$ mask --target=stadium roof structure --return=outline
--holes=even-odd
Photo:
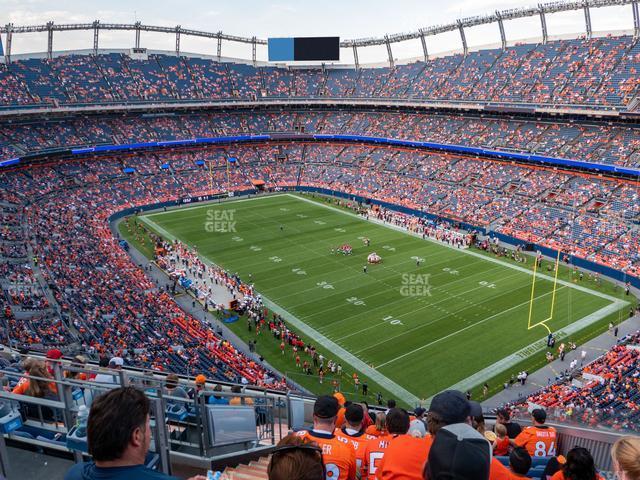
[[[634,37],[640,37],[640,16],[638,8],[638,0],[577,0],[541,3],[533,7],[510,9],[499,11],[486,15],[462,18],[453,23],[420,28],[414,32],[390,34],[380,37],[341,40],[340,47],[353,49],[355,67],[359,67],[358,48],[386,45],[389,65],[394,66],[392,44],[412,40],[420,40],[425,61],[429,59],[426,37],[437,35],[442,33],[459,31],[464,55],[468,53],[468,46],[464,29],[497,22],[503,50],[508,45],[503,21],[535,16],[539,16],[543,43],[546,43],[549,37],[547,28],[546,15],[556,13],[578,10],[584,10],[586,36],[590,38],[593,34],[591,20],[590,9],[596,8],[631,5],[633,17]],[[169,27],[147,25],[137,22],[133,24],[105,23],[96,20],[91,23],[57,24],[51,21],[43,25],[17,26],[10,23],[0,28],[0,33],[6,34],[5,60],[9,63],[11,59],[12,34],[47,32],[48,43],[46,52],[51,59],[53,52],[53,32],[59,32],[88,30],[93,32],[93,50],[97,53],[99,46],[99,30],[135,31],[135,48],[140,49],[140,35],[142,31],[160,33],[175,34],[175,52],[180,55],[180,40],[182,35],[213,39],[217,39],[217,58],[222,58],[222,41],[248,44],[252,45],[252,59],[255,65],[257,60],[256,53],[257,45],[267,45],[267,39],[226,34],[221,31],[209,32],[184,28],[180,25]]]

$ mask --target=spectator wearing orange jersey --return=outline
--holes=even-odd
[[[376,415],[375,424],[368,426],[365,431],[366,433],[375,437],[379,437],[386,434],[386,413],[382,412],[378,412]]]
[[[510,442],[507,433],[507,428],[503,424],[497,423],[495,426],[495,432],[496,438],[493,444],[493,454],[496,456],[504,456],[508,455],[509,451]]]
[[[357,474],[360,475],[364,458],[365,447],[368,440],[375,439],[374,436],[366,434],[362,428],[362,424],[364,416],[364,410],[362,406],[355,403],[350,403],[346,409],[345,418],[345,424],[340,428],[336,428],[335,432],[336,436],[347,439],[353,446],[356,454],[356,460]]]
[[[88,377],[87,373],[78,371],[64,370],[64,377],[67,378],[85,381],[87,381]],[[71,367],[78,369],[85,367],[86,363],[86,358],[82,355],[76,355],[71,363]]]
[[[410,427],[410,418],[406,411],[399,409],[392,409],[388,416],[388,428],[392,437],[380,462],[379,467],[375,473],[375,477],[379,480],[412,479],[421,480],[424,465],[427,459],[430,441],[424,438],[418,438],[407,433]]]
[[[332,395],[338,402],[339,408],[336,420],[336,428],[341,428],[344,424],[345,420],[345,416],[346,408],[345,410],[346,399],[342,393],[337,392]]]
[[[28,377],[31,369],[41,361],[31,357],[27,357],[22,363],[22,367],[25,371],[24,376],[21,377],[16,386],[12,389],[12,393],[17,394],[24,394],[24,393],[28,387],[29,379]]]
[[[356,476],[356,454],[354,448],[346,438],[339,437],[334,434],[339,406],[338,400],[330,396],[321,396],[316,399],[313,416],[314,422],[312,429],[299,431],[297,435],[317,444],[322,448],[323,460],[327,474],[327,478],[334,480],[354,480]]]
[[[368,441],[365,447],[363,464],[362,465],[362,479],[374,480],[381,461],[392,437],[393,436],[386,431],[384,433]]]
[[[533,426],[526,427],[515,439],[511,441],[512,445],[526,448],[529,453],[533,457],[538,457],[555,456],[556,450],[556,428],[545,425],[546,417],[546,413],[544,409],[538,408],[532,411]]]
[[[47,377],[51,377],[45,363],[40,360],[33,358],[27,358],[23,364],[25,371],[25,375],[20,380],[17,385],[13,388],[12,393],[22,395],[29,395],[30,381],[29,376],[33,371],[37,371],[41,374],[43,369],[48,373]],[[53,394],[57,394],[57,384],[53,381],[49,383],[49,389]],[[39,375],[44,377],[44,375]]]

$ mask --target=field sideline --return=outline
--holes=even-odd
[[[271,307],[285,316],[294,329],[323,344],[349,370],[355,369],[399,399],[412,404],[452,385],[466,389],[491,378],[544,348],[540,341],[548,332],[541,326],[527,330],[532,278],[531,270],[472,251],[460,251],[370,222],[342,210],[293,195],[279,196],[195,206],[139,217],[158,233],[196,245],[201,256],[247,278],[250,273],[257,290],[267,298]],[[574,339],[584,329],[625,309],[627,303],[607,293],[572,283],[569,275],[564,271],[556,292],[554,318],[546,323],[550,328]],[[553,296],[553,279],[545,275],[537,275],[532,325],[548,317]],[[233,222],[235,231],[207,231],[206,222]],[[367,274],[363,272],[367,254],[374,251],[383,257],[383,264],[369,266]],[[331,251],[346,242],[353,247],[352,255],[345,256]],[[371,239],[371,247],[364,246],[362,237]],[[330,388],[318,385],[318,392]]]

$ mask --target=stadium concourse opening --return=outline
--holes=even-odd
[[[161,1],[145,21],[69,23],[104,9],[89,1],[68,12],[50,11],[47,23],[21,26],[19,18],[42,18],[41,3],[25,2],[0,29],[0,474],[0,478],[126,479],[131,478],[250,479],[460,478],[635,479],[640,468],[639,314],[640,262],[640,15],[636,0],[593,0],[542,4],[453,20],[443,8],[420,7],[440,24],[383,36],[281,37],[270,6],[253,5],[251,19],[234,5],[222,15],[197,7],[165,12]],[[212,16],[232,32],[250,29],[252,18],[259,18],[270,39],[198,30]],[[391,28],[397,5],[372,0],[368,8]],[[303,15],[304,5],[283,6],[276,17]],[[343,18],[365,18],[346,1],[338,9]],[[341,25],[315,8],[313,25]],[[612,17],[614,32],[594,32],[592,14],[600,29]],[[91,50],[73,50],[83,35],[93,42]],[[154,24],[169,15],[186,27]],[[576,34],[554,31],[558,18]],[[133,49],[118,40],[123,33],[134,39]],[[310,28],[296,20],[311,35],[336,35]],[[204,41],[216,51],[193,52]],[[251,58],[236,58],[241,47]],[[377,48],[385,58],[369,56]]]

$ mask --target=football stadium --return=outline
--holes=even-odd
[[[62,6],[5,0],[0,41],[0,479],[137,479],[242,480],[467,479],[640,480],[640,14],[637,0],[585,0],[530,4],[524,1],[434,2],[360,5],[328,1],[324,12],[300,2],[207,5],[197,0],[181,6],[115,0],[108,11],[96,2]]]

